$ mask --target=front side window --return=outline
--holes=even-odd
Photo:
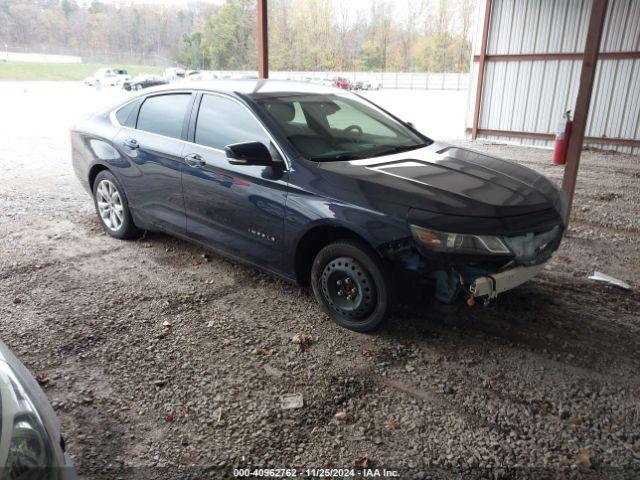
[[[270,140],[255,118],[241,105],[236,101],[217,95],[204,94],[202,98],[197,119],[195,133],[195,143],[215,148],[222,149],[227,145],[244,142],[259,141],[269,146]]]
[[[315,161],[351,160],[395,153],[422,147],[430,144],[431,140],[417,134],[379,109],[353,95],[314,93],[276,96],[255,99],[258,106],[270,116],[293,146],[304,156]]]
[[[136,128],[142,130],[170,137],[179,138],[181,137],[185,116],[190,99],[191,94],[168,94],[153,96],[146,99],[140,108]]]

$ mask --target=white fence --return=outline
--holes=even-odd
[[[4,51],[0,51],[0,61],[15,62],[33,62],[56,63],[81,63],[82,61],[81,57],[77,56],[52,54],[36,53],[23,53]]]
[[[326,79],[331,79],[335,77],[343,77],[354,83],[360,81],[368,82],[374,90],[378,88],[429,90],[464,90],[468,89],[469,73],[416,73],[394,72],[336,72],[270,71],[269,75],[271,79],[304,81],[319,83]],[[257,77],[257,71],[214,71],[210,72],[220,78],[230,78]]]

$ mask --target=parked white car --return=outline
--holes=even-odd
[[[186,71],[182,68],[172,67],[165,69],[163,76],[167,79],[167,80],[172,81],[180,80],[185,78]]]
[[[84,83],[89,86],[94,86],[98,80],[102,86],[112,86],[121,85],[126,81],[131,80],[131,77],[125,69],[106,68],[98,69],[95,74],[85,79]]]

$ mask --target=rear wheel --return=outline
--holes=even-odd
[[[96,176],[93,187],[93,193],[96,210],[101,224],[105,232],[112,237],[123,239],[132,238],[138,236],[141,232],[135,225],[129,210],[127,198],[123,189],[113,174],[107,170],[103,170]]]
[[[340,325],[351,330],[362,332],[372,331],[381,325],[389,314],[392,288],[382,261],[371,249],[361,242],[350,240],[345,240],[330,244],[322,249],[315,258],[311,273],[312,287],[317,300],[325,312]]]

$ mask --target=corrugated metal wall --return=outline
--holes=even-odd
[[[581,61],[571,60],[499,61],[486,62],[479,128],[484,129],[548,133],[555,131],[564,111],[574,107],[580,77]],[[592,0],[493,0],[487,55],[547,53],[582,53],[584,48]],[[640,139],[640,59],[605,59],[598,62],[586,136]],[[609,0],[601,48],[601,52],[640,51],[640,0]],[[472,127],[478,66],[477,62],[473,62],[467,119],[467,126]],[[485,1],[478,0],[479,17],[474,44],[474,53],[479,55]],[[522,138],[507,137],[498,139],[537,145],[552,145],[550,141]],[[640,148],[609,145],[592,145],[598,148],[614,149],[628,153],[640,153]]]

